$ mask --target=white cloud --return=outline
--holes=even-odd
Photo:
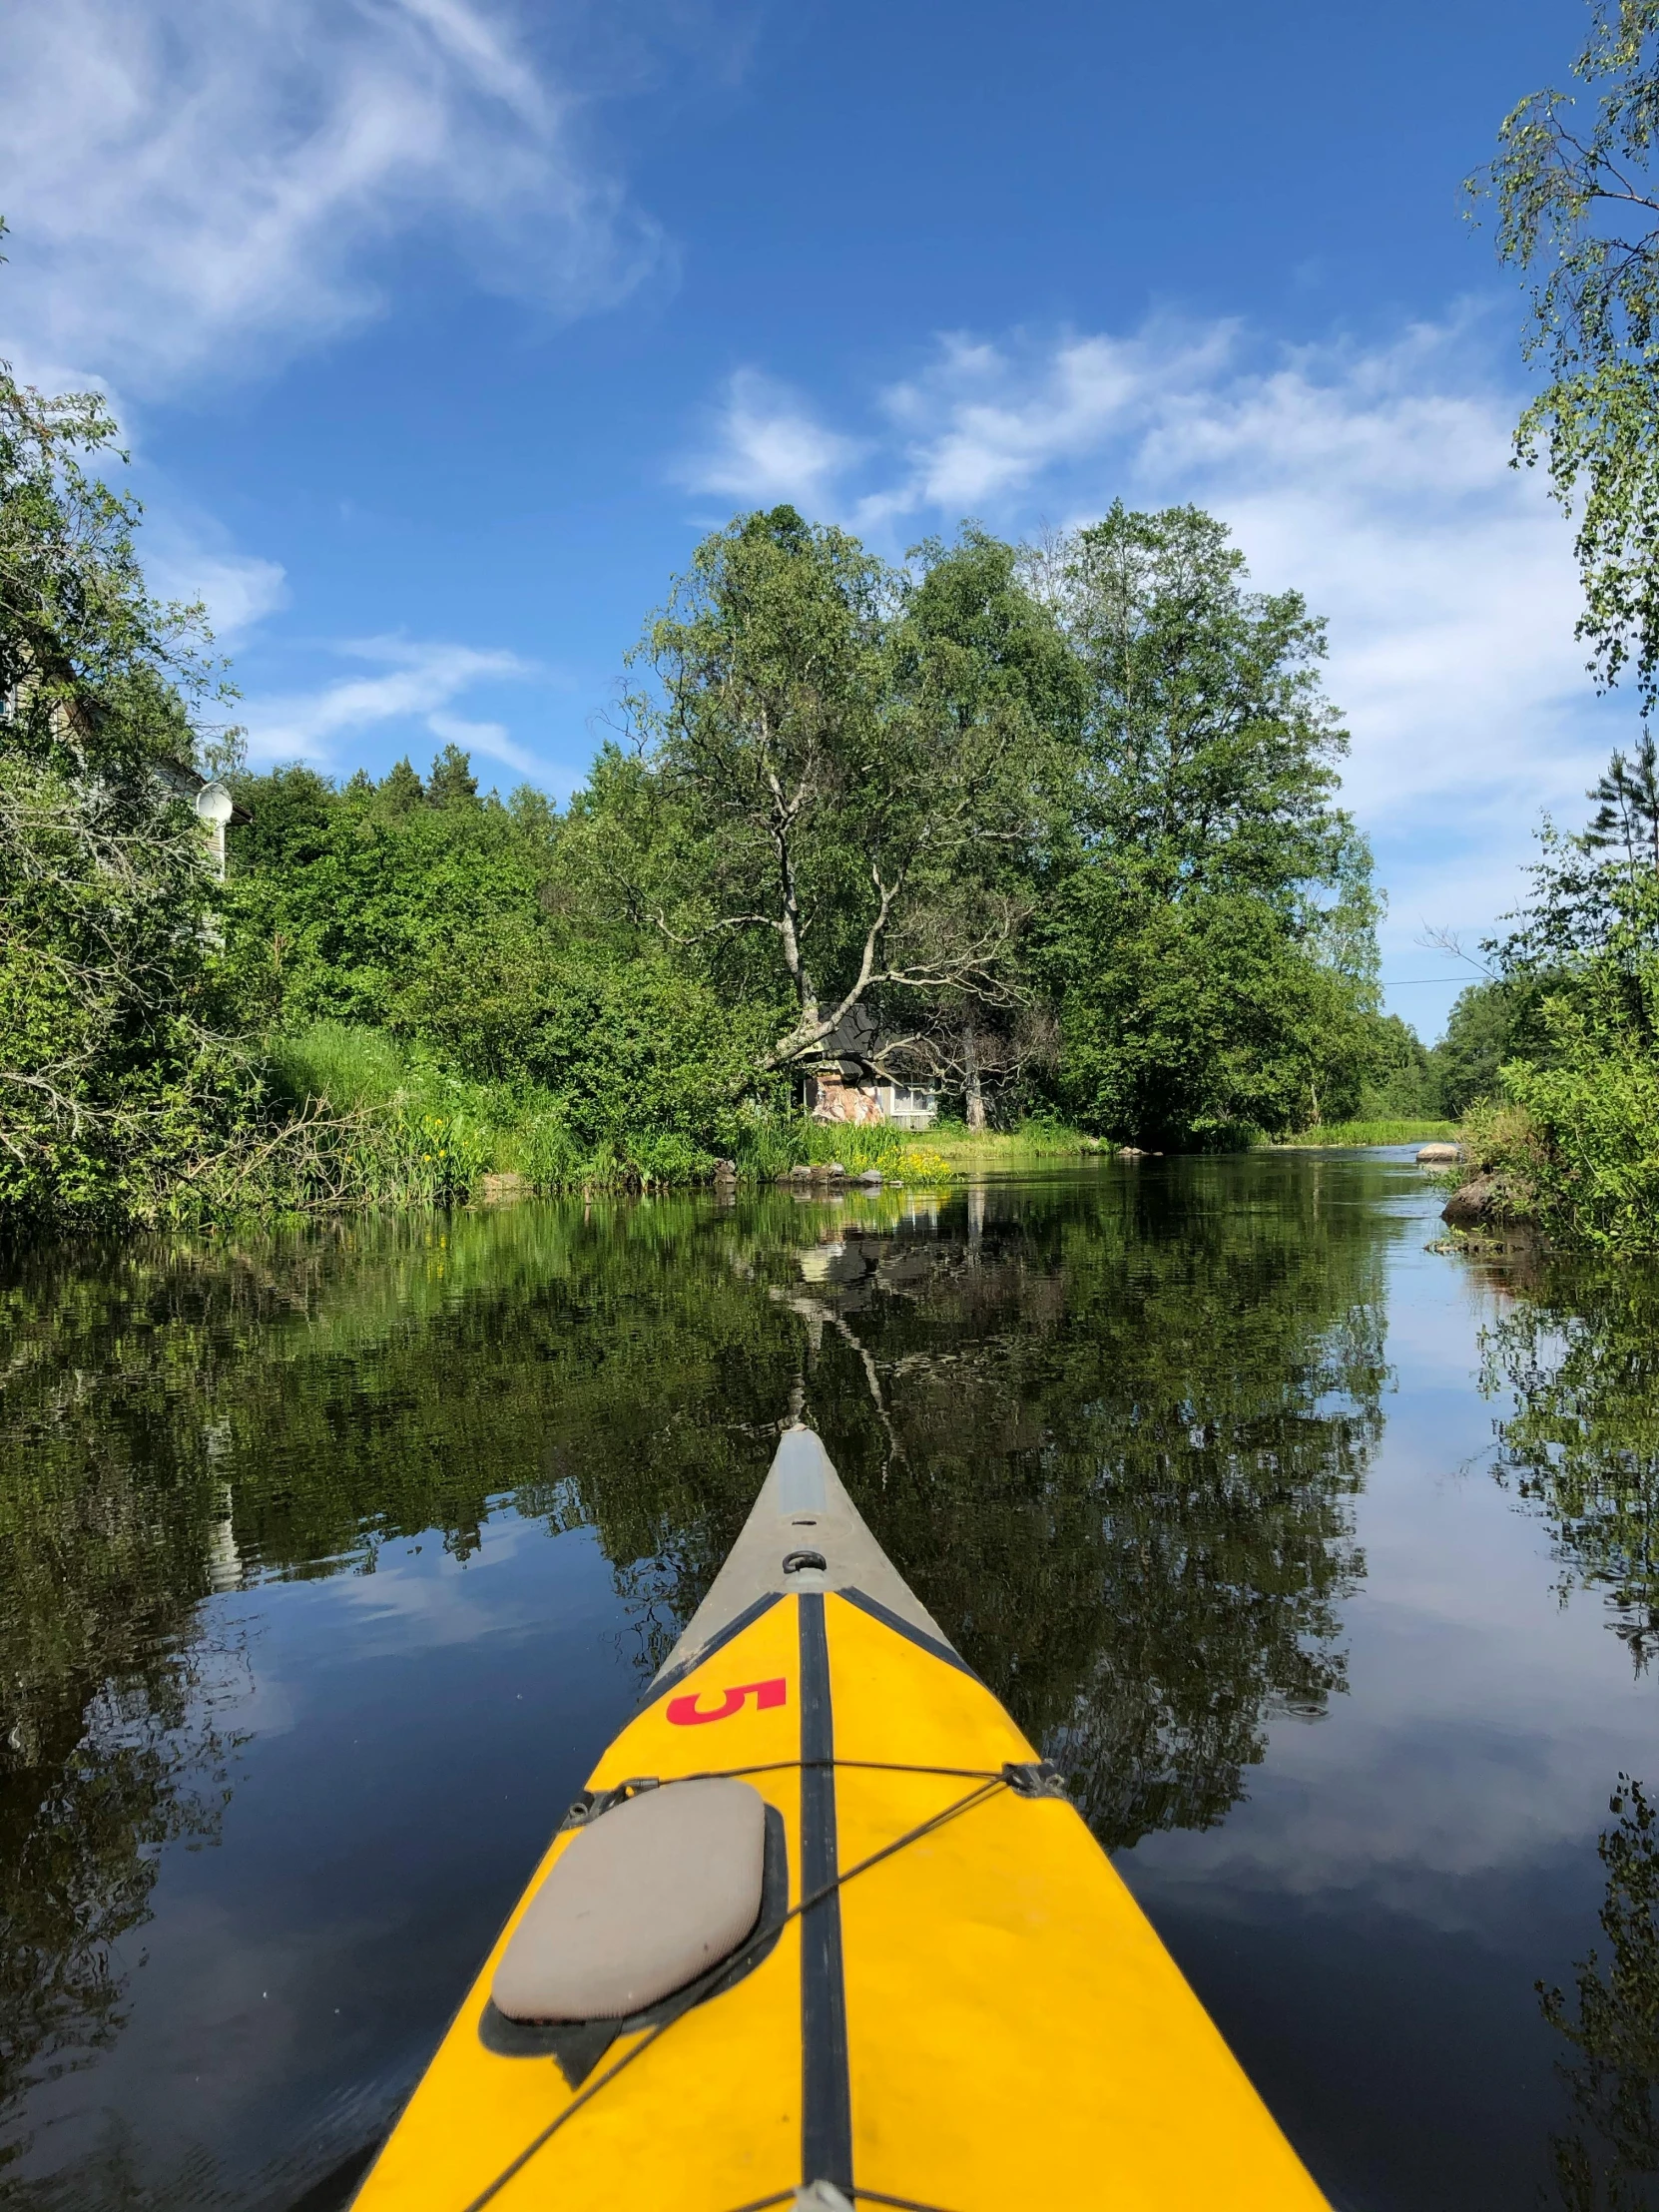
[[[224,647],[287,603],[286,575],[280,563],[235,550],[211,523],[199,520],[192,527],[181,513],[169,510],[145,528],[142,548],[148,586],[157,599],[203,603],[217,643]]]
[[[1434,962],[1410,943],[1425,919],[1478,933],[1516,899],[1540,809],[1577,817],[1583,790],[1634,710],[1595,702],[1573,631],[1579,603],[1567,526],[1536,478],[1507,466],[1517,395],[1495,374],[1479,322],[1456,316],[1370,349],[1342,343],[1267,353],[1237,324],[1149,325],[1133,335],[941,339],[921,370],[871,398],[877,434],[864,442],[807,416],[819,461],[809,480],[818,504],[896,549],[906,535],[970,514],[1013,533],[1095,519],[1116,495],[1142,506],[1196,500],[1229,521],[1262,588],[1298,587],[1330,622],[1329,688],[1354,733],[1346,796],[1378,842],[1394,912],[1384,950],[1389,973],[1423,975]],[[730,444],[702,462],[702,486],[745,490],[751,417],[729,409]],[[1401,1005],[1420,1019],[1429,1010],[1414,994]]]
[[[56,0],[0,11],[0,75],[7,87],[8,128],[0,155],[0,205],[13,229],[0,296],[0,325],[31,359],[73,362],[141,394],[171,387],[205,367],[261,368],[375,311],[374,250],[400,233],[458,244],[478,280],[571,311],[617,299],[657,261],[660,240],[581,146],[578,100],[535,66],[505,15],[476,0]]]
[[[498,723],[469,721],[442,713],[431,713],[426,718],[426,727],[442,743],[452,743],[467,753],[480,753],[513,769],[523,776],[545,784],[553,773],[547,765],[526,749],[513,742],[504,726]]]
[[[908,473],[892,491],[874,494],[877,507],[896,513],[923,507],[970,512],[1017,497],[1053,467],[1070,465],[1146,425],[1149,403],[1170,386],[1200,384],[1224,368],[1235,326],[1224,322],[1197,333],[1153,329],[1130,340],[1099,336],[1065,339],[1020,363],[997,346],[958,335],[941,340],[939,357],[922,377],[890,387],[882,397],[885,411],[905,439]]]
[[[826,428],[790,389],[748,368],[731,376],[717,418],[713,445],[684,463],[679,476],[690,488],[757,505],[794,500],[810,506],[824,498],[835,480],[853,464],[864,449],[860,442]]]
[[[344,679],[309,693],[248,701],[242,712],[251,760],[257,763],[304,761],[320,766],[333,765],[336,742],[393,721],[416,719],[445,741],[460,729],[468,732],[473,743],[518,767],[524,760],[497,725],[472,725],[450,721],[442,710],[472,686],[487,679],[521,678],[533,672],[516,654],[448,644],[381,638],[348,642],[334,650],[380,666],[375,674]],[[488,730],[497,742],[486,748],[478,732]]]

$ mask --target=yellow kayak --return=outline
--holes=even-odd
[[[610,2204],[705,2212],[890,2205],[922,2212],[1009,2212],[1010,2206],[1111,2207],[1113,2212],[1311,2212],[1326,2202],[1074,1807],[995,1697],[973,1676],[875,1543],[812,1430],[790,1429],[737,1545],[635,1717],[614,1741],[555,1838],[355,2200],[360,2212],[468,2212]]]

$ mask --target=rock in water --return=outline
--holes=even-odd
[[[1426,1166],[1455,1165],[1463,1159],[1461,1147],[1455,1143],[1445,1142],[1431,1142],[1420,1147],[1415,1154],[1415,1164]]]
[[[1501,1174],[1482,1174],[1451,1192],[1440,1217],[1450,1226],[1462,1229],[1510,1226],[1528,1219],[1532,1210],[1527,1189],[1512,1177]]]

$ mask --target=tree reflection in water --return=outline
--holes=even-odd
[[[38,2083],[86,2062],[120,2030],[126,1977],[137,1955],[122,1943],[146,1923],[164,1845],[213,1841],[227,1795],[235,1739],[221,1723],[239,1661],[233,1646],[206,1633],[196,1608],[210,1586],[217,1499],[211,1437],[198,1434],[193,1452],[168,1416],[169,1383],[115,1262],[103,1278],[53,1278],[51,1290],[15,1281],[1,1299],[7,1348],[0,1488],[0,2113]],[[170,1432],[163,1452],[155,1449],[158,1416]],[[0,2143],[0,2172],[21,2145]]]
[[[1547,1517],[1563,1575],[1563,1595],[1574,1586],[1599,1589],[1639,1671],[1659,1646],[1659,1284],[1648,1270],[1612,1270],[1539,1259],[1524,1266],[1487,1272],[1503,1303],[1497,1318],[1483,1334],[1483,1389],[1512,1400],[1512,1409],[1497,1422],[1498,1475]]]
[[[1326,1205],[1318,1165],[1255,1160],[1081,1176],[930,1201],[886,1191],[832,1203],[768,1192],[723,1208],[702,1197],[342,1225],[235,1244],[52,1256],[19,1268],[5,1290],[7,1361],[0,1403],[0,1833],[5,1931],[0,2031],[15,2126],[41,2073],[93,2054],[122,2019],[122,1937],[141,1924],[164,1844],[210,1840],[233,1773],[225,1712],[237,1659],[205,1598],[254,1580],[372,1572],[385,1543],[433,1530],[464,1561],[497,1511],[593,1531],[613,1569],[643,1682],[691,1613],[740,1528],[782,1427],[798,1408],[814,1421],[894,1562],[1043,1749],[1067,1768],[1103,1841],[1219,1821],[1238,1797],[1276,1711],[1316,1716],[1344,1681],[1337,1606],[1360,1573],[1351,1506],[1381,1431],[1382,1242],[1403,1227],[1354,1202]]]
[[[1609,1804],[1617,1822],[1601,1834],[1598,1850],[1607,1875],[1606,1896],[1598,1920],[1611,1951],[1605,1960],[1593,1949],[1577,1967],[1573,2013],[1562,1990],[1537,1984],[1545,2016],[1578,2049],[1577,2062],[1561,2067],[1574,2125],[1551,2140],[1559,2194],[1569,2212],[1649,2212],[1659,2199],[1659,1814],[1640,1782],[1622,1775]]]
[[[1480,1268],[1499,1310],[1482,1335],[1482,1388],[1510,1406],[1496,1421],[1497,1475],[1548,1522],[1564,1599],[1575,1587],[1599,1591],[1639,1673],[1659,1649],[1659,1290],[1649,1272],[1525,1254]],[[1589,1953],[1576,1969],[1575,1999],[1538,1983],[1545,2016],[1578,2050],[1577,2062],[1560,2068],[1574,2124],[1550,2142],[1560,2199],[1570,2212],[1652,2212],[1659,2199],[1659,1815],[1643,1784],[1623,1775],[1609,1805],[1617,1818],[1598,1841],[1607,1884],[1600,1922],[1610,1954]]]
[[[835,1238],[830,1263],[791,1303],[857,1331],[857,1360],[826,1329],[808,1380],[809,1401],[874,1526],[925,1601],[1043,1749],[1066,1768],[1102,1841],[1127,1844],[1150,1828],[1209,1826],[1236,1800],[1274,1709],[1315,1715],[1344,1680],[1335,1606],[1363,1566],[1351,1539],[1350,1502],[1381,1429],[1380,1248],[1321,1217],[1312,1183],[1305,1208],[1273,1212],[1237,1205],[1225,1166],[1165,1188],[1112,1185],[1089,1208],[976,1216],[972,1196],[934,1237]],[[858,1377],[866,1365],[882,1382],[884,1404],[860,1403]]]

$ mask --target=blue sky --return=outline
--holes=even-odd
[[[1579,820],[1583,787],[1635,725],[1628,700],[1597,701],[1582,667],[1567,529],[1534,482],[1506,468],[1508,432],[1524,392],[1517,289],[1459,215],[1458,185],[1519,95],[1564,75],[1588,20],[1583,0],[1395,0],[1384,10],[1281,0],[1150,9],[1121,0],[610,0],[607,6],[481,0],[53,0],[0,22],[0,68],[10,88],[0,179],[11,264],[0,276],[0,347],[36,382],[105,384],[128,425],[156,579],[209,600],[240,677],[256,760],[306,758],[338,775],[458,740],[503,790],[527,776],[563,796],[581,779],[631,640],[701,532],[742,506],[788,497],[892,552],[969,514],[1013,535],[1094,518],[1111,501],[1199,500],[1230,519],[1262,585],[1297,585],[1331,621],[1330,687],[1355,735],[1346,784],[1391,899],[1383,951],[1391,1004],[1433,1035],[1459,980],[1454,966],[1414,942],[1427,923],[1478,935],[1516,895],[1540,809]]]

